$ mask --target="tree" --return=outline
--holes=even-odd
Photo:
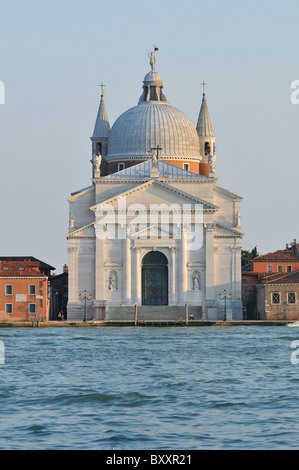
[[[247,250],[242,250],[241,254],[241,258],[242,266],[243,267],[248,264],[251,260],[258,256],[259,256],[259,254],[257,250],[257,246],[255,246],[251,251]]]

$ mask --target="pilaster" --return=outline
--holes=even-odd
[[[95,272],[96,270],[95,279],[95,293],[96,301],[102,301],[106,300],[105,297],[105,289],[104,266],[104,253],[105,241],[104,226],[100,224],[96,224],[96,249]]]
[[[205,229],[206,239],[206,297],[204,312],[207,319],[217,319],[217,302],[215,298],[215,277],[214,246],[214,235],[215,223],[208,223],[204,225]]]
[[[182,225],[181,230],[181,236],[179,252],[179,305],[183,305],[185,301],[185,292],[186,294],[188,287],[187,266],[187,262],[186,239],[186,227]]]
[[[134,285],[133,290],[134,302],[138,304],[136,305],[141,305],[141,270],[140,259],[141,249],[138,247],[134,247],[133,252],[134,250]]]
[[[68,248],[68,264],[69,268],[68,281],[68,302],[75,303],[73,302],[78,302],[78,260],[79,246],[71,246],[71,244]]]
[[[131,270],[132,272],[131,266],[132,262],[131,257],[131,240],[128,232],[126,229],[126,236],[123,240],[123,305],[132,305],[132,288],[131,290],[132,281]]]
[[[176,248],[172,247],[170,250],[170,277],[169,282],[170,280],[169,293],[169,304],[172,305],[176,305],[176,281],[175,283],[176,277],[176,265],[175,261],[176,253]]]

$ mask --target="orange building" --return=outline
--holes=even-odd
[[[0,321],[30,321],[36,318],[42,321],[48,321],[50,302],[48,296],[48,277],[55,268],[33,257],[0,257]]]
[[[274,252],[259,256],[253,259],[247,266],[243,268],[243,271],[251,271],[257,273],[289,273],[299,269],[299,246],[295,239],[291,245],[287,244],[285,250],[278,250]]]

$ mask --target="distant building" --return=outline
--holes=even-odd
[[[257,314],[260,319],[273,320],[299,320],[299,270],[296,271],[288,273],[276,273],[263,278],[257,286]]]
[[[50,309],[49,320],[57,320],[59,312],[62,312],[65,320],[67,319],[67,312],[68,290],[68,269],[67,265],[64,265],[62,274],[56,275],[52,275],[49,280],[50,288],[49,287],[50,295]]]
[[[242,288],[243,318],[248,320],[263,319],[271,320],[280,319],[292,320],[293,319],[299,319],[299,302],[298,298],[299,290],[299,246],[295,239],[290,245],[286,244],[285,250],[279,250],[259,256],[255,258],[242,269]]]
[[[295,238],[294,240],[290,245],[286,243],[286,248],[282,250],[279,250],[259,256],[255,258],[243,268],[243,272],[248,271],[263,273],[280,273],[291,272],[295,270],[299,269],[299,246]]]
[[[33,257],[0,257],[0,321],[29,321],[36,318],[46,321],[49,319],[49,306],[50,304],[48,296],[48,280],[51,273],[55,268]]]

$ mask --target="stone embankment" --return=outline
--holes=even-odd
[[[278,320],[274,321],[264,320],[216,321],[203,320],[197,321],[190,321],[186,322],[185,320],[180,321],[160,320],[162,321],[157,320],[149,321],[150,320],[138,322],[130,321],[92,321],[84,322],[76,321],[78,322],[70,321],[54,321],[44,322],[38,321],[16,322],[0,322],[0,328],[38,328],[57,327],[61,328],[66,327],[127,327],[171,327],[192,327],[211,326],[215,327],[224,326],[282,326],[292,322],[285,320]]]

